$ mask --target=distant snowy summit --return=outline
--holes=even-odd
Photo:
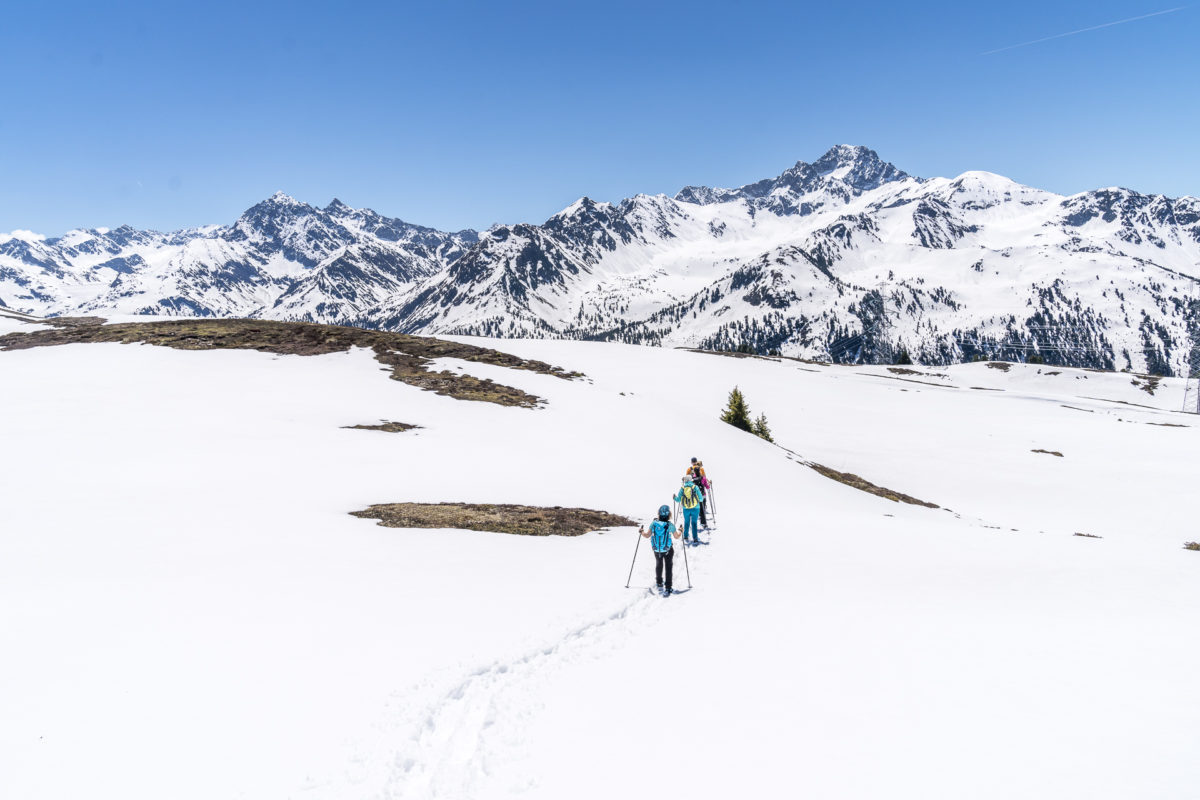
[[[25,231],[0,236],[0,305],[35,314],[221,315],[330,322],[422,333],[576,338],[751,351],[841,361],[946,363],[983,357],[1180,374],[1188,370],[1200,322],[1195,290],[1200,272],[1200,202],[1109,188],[1066,197],[1024,186],[988,172],[968,172],[953,179],[912,177],[866,147],[838,145],[811,163],[800,161],[779,175],[735,188],[686,186],[673,197],[640,195],[613,204],[582,198],[541,224],[497,225],[485,232],[441,232],[334,201],[320,209],[279,193],[247,210],[234,224],[163,233],[128,228],[81,230],[50,240]]]

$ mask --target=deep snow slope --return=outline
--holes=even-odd
[[[832,798],[1194,798],[1200,644],[1192,634],[1200,607],[1200,555],[1180,546],[1197,538],[1185,500],[1196,481],[1197,416],[1178,412],[1183,384],[1165,379],[1149,395],[1130,374],[976,365],[904,373],[591,342],[514,340],[487,344],[586,373],[581,382],[450,360],[443,365],[517,386],[548,400],[539,410],[457,401],[386,379],[368,352],[306,357],[100,344],[0,352],[3,524],[0,530],[0,753],[0,797],[486,798],[810,796]],[[718,528],[686,556],[693,589],[668,600],[646,593],[653,562],[640,546],[630,589],[624,588],[636,539],[629,529],[547,540],[466,531],[385,529],[347,514],[375,502],[452,500],[594,507],[643,519],[670,496],[690,455],[701,456],[715,482]],[[770,421],[781,448],[735,430],[716,418],[735,383]],[[807,459],[942,506],[932,509],[891,503],[820,476]],[[342,428],[382,418],[424,426],[402,435]],[[31,328],[6,316],[2,331]],[[681,551],[676,586],[688,585]]]

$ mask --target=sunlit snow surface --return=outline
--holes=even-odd
[[[1153,396],[1132,385],[1131,376],[1015,365],[1007,373],[978,364],[900,376],[882,367],[829,367],[595,343],[504,341],[495,346],[588,374],[578,382],[452,360],[444,365],[518,386],[549,400],[537,411],[443,398],[388,379],[368,352],[301,358],[246,352],[184,352],[146,346],[92,345],[0,352],[3,515],[0,549],[0,796],[7,798],[596,798],[635,797],[1008,798],[1187,798],[1199,783],[1200,555],[1180,546],[1200,538],[1189,501],[1197,483],[1198,417],[1179,413],[1182,383],[1165,379]],[[668,600],[647,594],[653,562],[642,545],[630,590],[624,586],[636,540],[630,529],[548,540],[467,531],[389,530],[346,513],[390,500],[500,502],[593,507],[644,519],[669,497],[693,454],[715,479],[719,529],[687,556],[694,590]],[[716,420],[735,383],[769,420],[779,443],[804,457],[952,510],[892,504],[825,479],[779,449]],[[383,418],[424,426],[403,435],[341,428]],[[0,318],[0,333],[31,326]],[[688,586],[681,552],[675,585]]]

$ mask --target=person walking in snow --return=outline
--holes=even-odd
[[[708,496],[710,492],[710,486],[703,468],[703,463],[693,456],[688,471],[692,478],[693,483],[699,487],[703,496],[700,507],[700,525],[703,530],[708,530],[707,515]]]
[[[685,546],[689,544],[688,537],[689,529],[692,535],[691,545],[698,545],[698,523],[702,504],[704,500],[703,491],[693,482],[690,471],[682,478],[682,485],[678,493],[674,496],[674,500],[680,504],[683,512],[683,539]]]
[[[666,505],[659,507],[657,520],[651,522],[649,531],[639,526],[639,532],[642,536],[651,540],[651,545],[655,555],[655,568],[656,586],[665,597],[672,593],[673,548],[672,537],[678,539],[680,534],[671,520],[671,509]],[[664,566],[665,568],[665,585],[664,582]]]

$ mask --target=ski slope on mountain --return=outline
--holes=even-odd
[[[1196,482],[1197,416],[1180,413],[1182,381],[1028,365],[889,368],[831,366],[594,342],[495,340],[486,344],[587,374],[575,381],[451,359],[439,365],[516,386],[547,400],[538,410],[452,400],[386,378],[368,351],[307,357],[97,343],[0,352],[3,514],[0,542],[0,622],[7,656],[0,663],[0,797],[545,798],[808,796],[835,798],[1189,798],[1197,785],[1200,644],[1192,634],[1200,608],[1200,556],[1181,545],[1199,539],[1185,501]],[[700,547],[676,554],[676,597],[650,595],[653,562],[642,542],[629,589],[624,588],[636,539],[631,528],[545,539],[471,531],[387,529],[348,514],[374,503],[464,501],[589,507],[645,520],[670,497],[690,456],[702,458],[716,486],[717,527]],[[734,384],[769,418],[778,447],[717,421]],[[938,505],[937,509],[894,503],[820,476],[807,460]],[[382,419],[423,426],[402,435],[344,428]],[[0,333],[41,327],[0,315]]]

